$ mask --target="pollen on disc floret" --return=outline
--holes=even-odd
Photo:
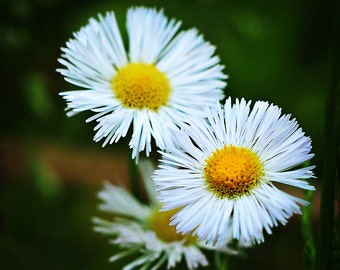
[[[263,173],[263,166],[258,157],[251,149],[230,145],[228,146],[224,145],[223,149],[217,149],[206,161],[206,165],[204,169],[204,175],[208,189],[214,193],[218,198],[227,198],[232,199],[244,195],[249,194],[250,190],[259,184]]]
[[[126,108],[145,109],[156,111],[162,106],[166,105],[169,99],[170,93],[170,86],[169,81],[165,74],[160,71],[152,64],[138,63],[131,63],[119,69],[112,81],[112,88],[115,95],[122,103]]]
[[[155,232],[157,236],[163,241],[169,243],[176,241],[182,241],[186,245],[194,244],[197,239],[198,238],[190,234],[186,235],[177,232],[175,226],[170,226],[171,217],[180,209],[175,209],[167,211],[159,211],[160,207],[154,210],[151,214],[148,221],[148,226],[151,230]]]

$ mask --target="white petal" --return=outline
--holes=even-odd
[[[180,27],[181,23],[174,20],[169,21],[163,14],[163,12],[158,12],[154,9],[141,8],[133,8],[129,9],[127,17],[127,27],[130,43],[129,54],[131,63],[132,62],[155,63],[161,53],[168,44]]]
[[[147,218],[150,214],[151,210],[141,204],[129,193],[124,189],[120,187],[114,186],[108,183],[106,183],[103,190],[98,194],[99,198],[104,202],[100,206],[100,210],[117,215],[121,215],[130,217],[138,219],[143,219]]]

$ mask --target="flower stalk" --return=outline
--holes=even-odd
[[[308,189],[305,193],[304,199],[307,201],[311,202],[311,205],[305,206],[302,207],[302,211],[303,213],[302,218],[301,231],[304,242],[304,261],[305,269],[314,269],[315,267],[315,258],[316,254],[314,238],[313,233],[313,219],[312,215],[313,211],[313,192],[309,190]]]
[[[215,252],[214,254],[215,264],[216,269],[221,270],[230,270],[230,266],[229,268],[230,262],[230,257],[228,256],[224,253],[219,252]]]
[[[338,22],[335,36],[334,53],[331,83],[330,84],[327,103],[326,119],[325,124],[324,159],[321,194],[320,212],[317,249],[315,270],[331,269],[335,269],[334,266],[334,215],[335,197],[337,185],[336,183],[338,175],[337,174],[337,152],[339,145],[339,132],[338,125],[339,117],[337,116],[339,113],[339,104],[337,104],[340,97],[339,94],[339,85],[340,71],[339,67],[340,55],[338,49],[340,45],[339,37],[340,31],[339,23]]]

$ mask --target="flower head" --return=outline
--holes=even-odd
[[[83,111],[90,110],[95,114],[86,121],[98,121],[94,140],[98,141],[105,138],[103,146],[109,143],[117,142],[121,137],[125,137],[129,129],[133,126],[132,137],[129,144],[133,150],[132,157],[138,157],[139,152],[145,151],[147,156],[151,150],[151,139],[154,138],[157,147],[164,149],[166,144],[171,144],[171,130],[181,125],[191,115],[202,115],[202,106],[212,105],[223,97],[222,89],[225,85],[224,80],[227,76],[222,73],[223,66],[219,65],[219,58],[214,55],[215,47],[205,41],[196,29],[178,32],[181,23],[173,19],[169,20],[164,16],[164,12],[142,7],[128,9],[127,16],[128,51],[127,53],[113,12],[109,12],[104,16],[99,15],[99,20],[90,19],[89,24],[75,33],[73,38],[66,43],[66,47],[62,48],[63,54],[59,61],[65,68],[58,70],[65,78],[69,82],[82,89],[60,93],[67,102],[68,116]]]
[[[178,211],[178,209],[159,212],[161,206],[156,197],[155,188],[151,179],[153,170],[151,164],[143,160],[139,164],[143,174],[143,182],[146,186],[147,193],[150,203],[149,205],[145,205],[136,200],[129,192],[122,188],[106,183],[103,190],[99,192],[99,198],[103,201],[99,208],[103,211],[113,215],[113,219],[109,221],[99,218],[94,219],[96,231],[113,237],[112,243],[123,250],[109,259],[112,261],[116,261],[127,256],[139,255],[122,269],[157,269],[166,264],[167,268],[171,268],[178,264],[184,258],[188,268],[193,269],[199,266],[204,266],[209,263],[200,249],[215,250],[222,252],[236,255],[237,251],[226,246],[216,249],[211,246],[199,242],[195,236],[177,233],[175,227],[169,225],[170,217]]]
[[[164,152],[159,169],[155,171],[153,178],[159,193],[158,199],[164,204],[163,210],[180,209],[172,218],[171,225],[176,225],[177,231],[181,233],[197,235],[200,240],[204,240],[214,245],[222,245],[228,238],[230,225],[232,229],[232,237],[246,243],[258,243],[264,241],[263,232],[271,233],[271,227],[277,226],[279,222],[283,224],[295,213],[301,214],[299,204],[307,206],[308,202],[287,193],[276,186],[277,183],[308,190],[314,189],[305,179],[313,177],[312,166],[306,167],[300,166],[313,157],[310,138],[305,136],[295,119],[291,120],[289,115],[281,115],[281,109],[266,102],[256,102],[253,107],[243,99],[232,105],[229,97],[223,107],[219,104],[214,107],[206,108],[207,119],[196,119],[190,125],[186,125],[177,136],[177,144],[169,148]]]

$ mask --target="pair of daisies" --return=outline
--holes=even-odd
[[[96,220],[98,231],[115,235],[114,243],[128,250],[113,257],[113,261],[130,254],[134,251],[142,253],[141,257],[128,264],[125,269],[140,267],[156,269],[164,263],[172,268],[184,255],[189,269],[208,264],[200,247],[229,252],[228,243],[236,238],[241,246],[263,242],[264,231],[270,234],[272,228],[280,223],[285,224],[294,213],[301,213],[299,205],[305,205],[309,203],[277,188],[274,183],[278,183],[309,190],[315,189],[305,181],[313,176],[312,167],[300,166],[313,157],[310,138],[306,136],[296,121],[288,115],[281,115],[281,109],[269,103],[260,101],[253,103],[237,99],[233,104],[230,97],[221,105],[226,76],[215,52],[215,47],[203,39],[196,29],[180,31],[180,21],[166,19],[162,11],[141,7],[128,9],[127,15],[128,51],[123,41],[113,12],[92,20],[66,43],[60,63],[66,67],[58,70],[66,80],[83,89],[60,93],[67,102],[68,116],[89,110],[95,114],[86,121],[96,121],[94,141],[103,140],[103,146],[116,142],[132,128],[132,137],[129,143],[133,157],[138,163],[139,153],[144,151],[147,157],[151,151],[152,141],[159,148],[162,155],[158,169],[144,179],[146,183],[152,179],[155,187],[148,189],[151,194],[152,206],[146,206],[137,201],[124,189],[107,184],[99,196],[103,201],[102,209],[115,215],[114,221]]]

